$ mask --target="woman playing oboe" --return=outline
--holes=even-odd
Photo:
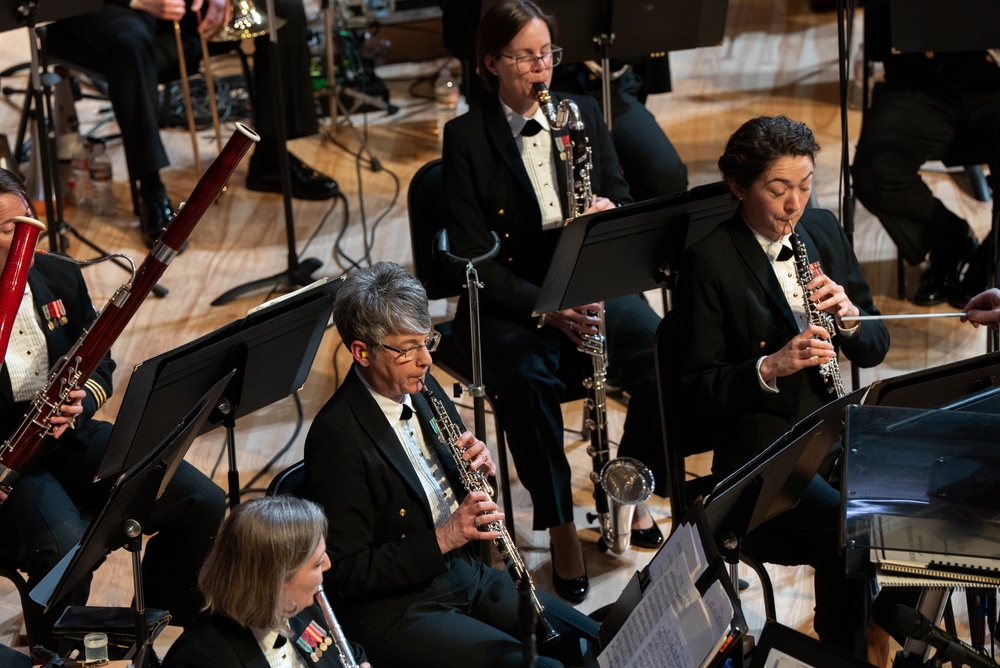
[[[335,629],[327,622],[315,601],[322,584],[323,574],[331,566],[326,550],[327,519],[318,505],[289,495],[247,501],[238,506],[224,522],[199,576],[199,586],[205,598],[205,609],[174,643],[163,661],[164,668],[237,668],[266,665],[275,668],[312,665],[333,668],[342,666]],[[356,662],[364,661],[364,653],[359,645],[350,642],[347,646]],[[369,663],[358,663],[363,668],[370,668]]]

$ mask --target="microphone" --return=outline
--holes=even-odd
[[[876,622],[889,632],[924,642],[938,650],[934,658],[937,666],[946,659],[959,665],[966,665],[972,668],[997,668],[997,664],[989,658],[978,653],[973,647],[935,626],[918,611],[900,604],[890,607],[873,606],[873,615]]]

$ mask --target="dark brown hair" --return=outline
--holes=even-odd
[[[747,121],[728,139],[724,154],[718,159],[718,166],[724,178],[745,188],[751,185],[780,158],[808,156],[815,162],[815,155],[820,149],[811,130],[805,124],[782,116],[772,117],[761,116]]]
[[[555,39],[555,26],[554,19],[529,0],[501,0],[487,10],[481,19],[476,36],[476,52],[478,73],[488,91],[497,90],[499,83],[498,78],[486,68],[485,59],[487,55],[497,56],[517,35],[526,24],[537,17],[546,24],[553,40]]]
[[[35,216],[34,210],[25,185],[18,174],[4,168],[0,168],[0,195],[11,194],[16,196],[23,200],[30,215]]]

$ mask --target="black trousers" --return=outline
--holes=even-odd
[[[159,135],[158,112],[159,102],[158,83],[179,78],[178,61],[171,22],[156,21],[150,14],[107,2],[100,10],[57,22],[48,27],[48,50],[53,55],[102,74],[107,78],[109,97],[120,128],[130,174],[137,179],[166,167],[169,161]],[[278,53],[282,68],[283,92],[275,92],[275,77],[266,35],[257,38],[254,70],[255,86],[259,92],[254,129],[262,136],[258,151],[270,161],[276,153],[274,100],[284,100],[288,139],[317,133],[316,109],[310,80],[305,11],[301,0],[275,0],[275,14],[286,21],[278,33]],[[195,29],[198,20],[189,12],[180,23],[185,35],[185,54],[189,69],[195,69],[202,55]]]
[[[496,403],[520,479],[530,493],[534,507],[534,529],[541,530],[573,521],[571,470],[564,452],[562,401],[583,395],[582,380],[593,373],[592,357],[579,352],[563,334],[551,327],[537,328],[533,322],[517,322],[484,313],[481,318],[483,368],[485,384],[496,397]],[[619,379],[631,396],[618,455],[633,457],[645,463],[661,482],[665,477],[665,456],[660,432],[659,413],[652,348],[654,335],[660,319],[640,296],[627,296],[610,300],[605,303],[609,376]],[[466,356],[471,355],[468,321],[460,315],[455,322],[456,343]]]
[[[852,170],[855,191],[860,202],[879,219],[909,264],[919,264],[932,249],[950,261],[953,249],[965,250],[971,230],[967,222],[951,211],[934,196],[917,171],[925,161],[958,154],[970,163],[989,162],[994,173],[1000,163],[997,156],[1000,133],[1000,92],[939,94],[909,85],[887,82],[876,90],[871,107],[865,114]]]

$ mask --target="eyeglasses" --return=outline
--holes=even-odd
[[[433,330],[423,344],[419,344],[404,350],[382,343],[381,347],[396,353],[407,361],[412,361],[416,357],[420,350],[426,348],[428,353],[433,353],[437,348],[441,339],[441,335],[437,330]]]
[[[561,63],[563,49],[559,47],[553,47],[550,51],[539,56],[529,55],[513,56],[500,53],[496,54],[497,57],[504,57],[512,60],[518,72],[523,73],[527,73],[533,70],[537,62],[541,62],[546,69],[554,68]]]

